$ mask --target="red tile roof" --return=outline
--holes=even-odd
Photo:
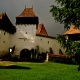
[[[43,24],[38,24],[38,29],[37,27],[36,34],[39,35],[48,36],[48,35],[45,28]]]
[[[0,29],[1,29],[9,33],[14,34],[16,32],[16,28],[11,22],[6,13],[5,12],[1,14],[0,13],[0,18],[2,21],[0,23],[3,25],[0,25]],[[6,28],[6,26],[7,26],[7,27]]]
[[[6,13],[5,12],[1,14],[0,15],[0,19],[2,19],[4,15],[5,17]]]
[[[67,56],[64,54],[63,55],[59,54],[53,54],[49,53],[47,54],[51,57],[62,57],[63,58]]]
[[[37,17],[34,12],[33,9],[34,8],[25,8],[22,13],[18,16],[16,17]]]
[[[0,14],[0,19],[2,19],[2,14]]]
[[[56,58],[71,58],[71,56],[67,56],[66,54],[60,55],[62,54],[54,54],[48,53],[49,57]]]
[[[77,27],[76,29],[74,25],[71,25],[70,29],[67,30],[64,34],[64,35],[71,34],[80,34],[80,31]]]

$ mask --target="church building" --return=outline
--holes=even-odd
[[[49,36],[47,32],[43,23],[41,23],[40,25],[38,16],[36,16],[33,10],[33,8],[25,8],[22,12],[22,13],[17,16],[16,19],[16,26],[13,25],[9,19],[6,13],[4,13],[0,14],[0,57],[5,56],[3,55],[8,55],[10,52],[12,57],[16,57],[20,59],[21,58],[30,58],[34,57],[34,54],[31,53],[31,50],[36,50],[38,54],[39,53],[46,53],[59,54],[59,50],[61,49],[64,54],[65,52],[65,50],[61,48],[59,44],[56,39],[56,37]],[[35,56],[37,57],[38,55],[36,54]]]

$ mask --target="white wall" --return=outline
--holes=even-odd
[[[17,31],[11,38],[11,45],[9,46],[13,47],[15,44],[15,50],[14,55],[20,55],[20,51],[25,48],[30,50],[32,48],[36,45],[34,45],[35,40],[36,30],[36,25],[17,25],[16,27]]]
[[[2,30],[0,30],[0,57],[8,54],[9,52],[9,48],[14,46],[15,44],[15,48],[14,55],[19,56],[20,54],[20,52],[21,50],[26,48],[27,49],[31,50],[33,47],[35,50],[36,46],[40,46],[39,47],[40,52],[49,52],[49,50],[50,46],[55,54],[59,54],[59,49],[61,49],[64,54],[65,52],[65,50],[60,47],[60,44],[55,40],[57,39],[52,38],[39,36],[35,36],[36,34],[36,25],[25,25],[27,26],[21,25],[17,25],[16,28],[17,28],[17,32],[16,33],[12,35]],[[27,35],[26,33],[27,31]]]
[[[47,37],[36,36],[35,47],[38,46],[39,46],[40,52],[47,52],[45,51],[49,52],[49,48],[51,47],[54,53],[55,54],[59,54],[59,49],[61,49],[64,54],[65,52],[65,50],[61,48],[60,44],[58,43],[56,39]]]
[[[39,47],[40,52],[49,52],[49,48],[53,48],[52,49],[55,54],[59,54],[59,49],[61,49],[64,54],[65,52],[65,50],[61,48],[59,43],[58,43],[56,39],[48,37],[36,36],[36,25],[17,25],[16,28],[17,31],[13,35],[6,32],[2,30],[0,30],[0,57],[8,54],[9,52],[9,48],[15,46],[14,56],[13,54],[14,57],[15,55],[18,56],[20,55],[20,52],[21,50],[26,48],[27,49],[31,50],[33,47],[35,50],[36,46],[40,46]]]
[[[0,57],[1,57],[5,55],[9,54],[10,41],[11,35],[8,33],[2,30],[0,30]]]

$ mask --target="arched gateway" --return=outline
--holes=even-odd
[[[20,58],[23,58],[30,59],[31,54],[30,51],[31,50],[26,49],[22,49],[20,53]]]

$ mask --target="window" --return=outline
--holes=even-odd
[[[0,33],[1,35],[1,30]]]
[[[49,46],[49,51],[50,53],[54,53],[52,48],[50,47]]]
[[[59,50],[59,54],[63,54],[62,50],[60,48]]]
[[[38,25],[36,25],[36,29],[38,29]]]
[[[2,42],[5,43],[5,41]]]
[[[5,31],[4,34],[5,36]]]
[[[27,32],[24,33],[27,34]]]

